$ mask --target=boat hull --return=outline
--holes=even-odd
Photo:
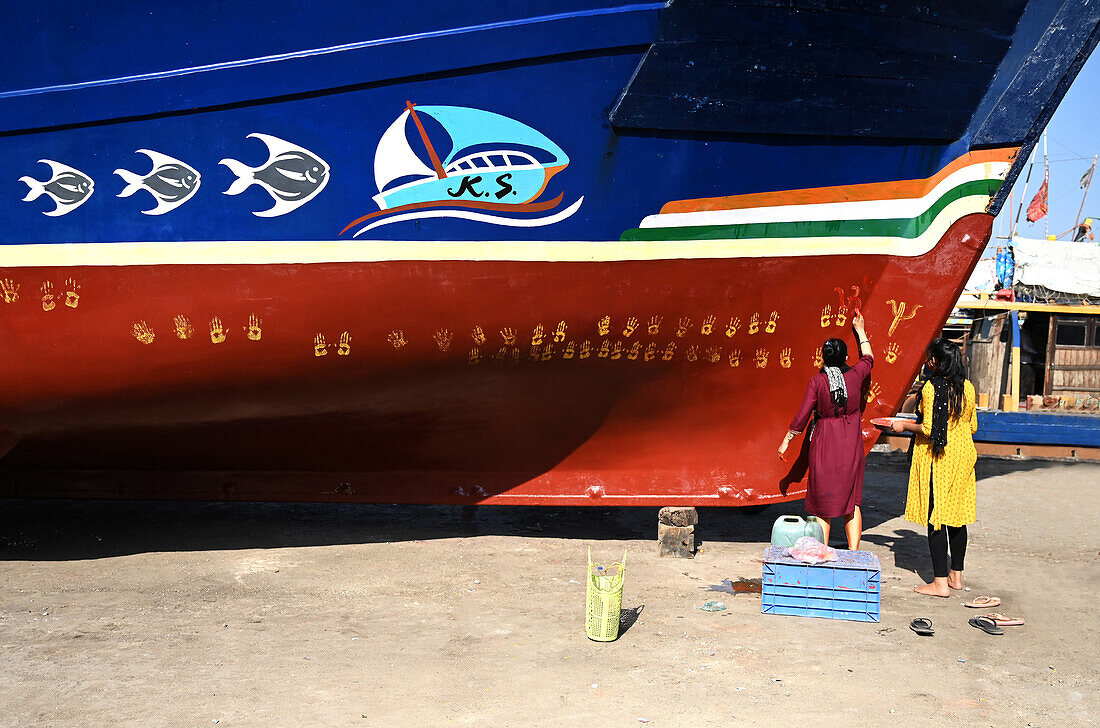
[[[803,497],[806,439],[795,441],[800,457],[783,464],[774,451],[814,371],[825,338],[846,337],[856,308],[866,315],[877,358],[865,416],[893,413],[988,237],[991,225],[1040,130],[1100,36],[1100,3],[1027,0],[970,7],[946,0],[853,7],[816,3],[528,1],[470,6],[439,2],[370,6],[269,1],[258,24],[253,5],[200,2],[89,13],[76,2],[14,8],[10,27],[31,29],[0,48],[9,72],[0,89],[0,490],[16,495],[468,503],[763,504]],[[519,187],[458,163],[504,149],[526,154],[544,166]],[[43,51],[81,47],[81,63],[35,64]],[[381,194],[433,176],[404,205]]]
[[[846,255],[606,262],[400,261],[290,265],[183,265],[20,269],[9,273],[26,293],[53,282],[56,306],[28,293],[2,306],[5,349],[0,386],[8,430],[21,442],[3,461],[7,494],[111,497],[377,501],[426,503],[705,504],[745,505],[798,499],[804,495],[806,441],[796,439],[794,463],[781,463],[774,452],[818,363],[815,355],[826,337],[844,337],[854,351],[849,308],[861,307],[877,355],[864,418],[894,413],[923,359],[923,344],[935,335],[988,238],[992,218],[979,212],[953,223],[931,251],[921,256]],[[206,473],[192,478],[145,478],[150,470]],[[67,470],[56,478],[28,477],[26,469]],[[877,433],[867,424],[864,443],[869,450]],[[128,470],[137,477],[90,476]]]

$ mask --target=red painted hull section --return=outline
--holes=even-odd
[[[782,464],[775,450],[816,367],[815,352],[828,336],[855,342],[848,324],[837,325],[836,311],[858,293],[877,357],[864,425],[868,449],[878,435],[865,420],[894,412],[990,235],[992,217],[975,213],[956,222],[930,253],[912,258],[873,255],[585,263],[441,262],[49,268],[19,268],[0,273],[20,285],[20,299],[0,306],[0,394],[5,428],[21,439],[2,462],[2,492],[10,495],[437,503],[750,505],[803,498],[805,458]],[[77,307],[65,305],[66,278],[80,284]],[[187,318],[195,333],[185,340],[176,335],[175,317]],[[49,280],[58,298],[46,311],[39,286]],[[215,344],[208,323],[217,316],[229,333]],[[519,361],[499,332],[515,329]],[[245,333],[252,315],[261,320],[259,341]],[[544,338],[532,360],[531,336],[541,323]],[[324,335],[326,355],[315,356],[314,336]],[[341,332],[351,335],[347,356],[338,352]],[[450,331],[454,339],[444,348],[433,335]],[[561,342],[552,340],[559,321],[567,325]],[[601,336],[598,321],[610,315],[610,331]],[[397,348],[388,339],[395,330],[406,344]],[[730,319],[740,319],[736,334],[726,336]],[[648,331],[653,316],[662,318],[656,334]],[[475,326],[487,340],[475,345]],[[592,353],[580,358],[585,339]]]

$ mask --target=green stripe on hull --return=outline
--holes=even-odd
[[[842,236],[847,237],[876,236],[907,238],[911,239],[920,236],[947,205],[961,198],[972,196],[992,197],[1003,183],[998,179],[983,179],[964,183],[948,191],[923,213],[913,218],[755,223],[731,225],[713,225],[627,229],[619,239],[626,241],[738,239],[820,237]]]

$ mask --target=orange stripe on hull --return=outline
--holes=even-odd
[[[958,170],[975,164],[1012,161],[1019,148],[1004,148],[971,152],[956,159],[930,178],[924,179],[837,186],[674,201],[666,203],[661,210],[661,214],[744,209],[764,207],[873,200],[920,198],[925,195],[944,179]]]

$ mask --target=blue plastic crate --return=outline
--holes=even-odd
[[[837,550],[838,560],[815,565],[807,564],[781,554],[782,548],[769,545],[764,554],[762,589],[762,613],[826,618],[870,622],[880,622],[880,608],[881,568],[877,557],[870,552]]]

